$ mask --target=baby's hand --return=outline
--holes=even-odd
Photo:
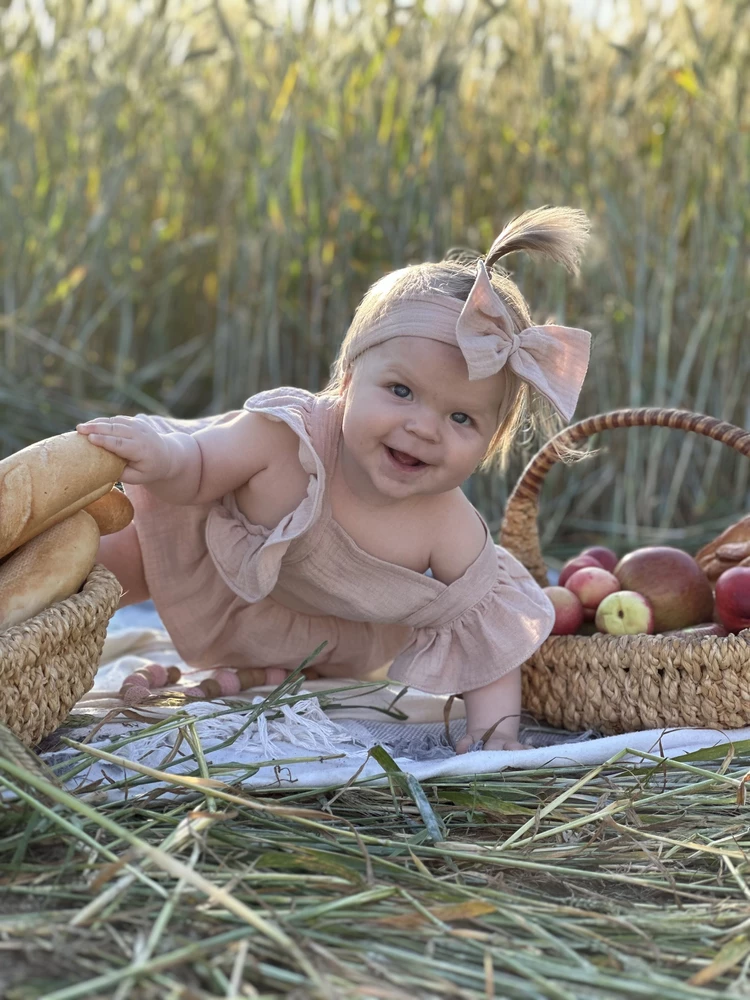
[[[147,421],[138,417],[116,416],[108,418],[97,418],[77,425],[76,429],[94,444],[126,460],[127,465],[121,478],[124,483],[143,485],[168,478],[170,474],[170,450],[167,438],[154,429]]]
[[[519,742],[516,737],[496,732],[484,743],[481,749],[485,751],[494,751],[501,750],[516,751],[532,749],[531,745]],[[482,740],[484,733],[476,732],[471,732],[462,737],[455,746],[457,754],[467,753],[472,745]]]

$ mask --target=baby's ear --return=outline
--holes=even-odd
[[[344,396],[350,387],[353,375],[353,370],[351,365],[349,365],[344,374],[340,384],[340,395]]]

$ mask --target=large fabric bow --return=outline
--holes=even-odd
[[[591,335],[582,329],[551,325],[530,327],[516,334],[513,329],[513,322],[506,306],[491,284],[484,262],[480,260],[475,282],[457,321],[456,339],[466,361],[470,380],[488,377],[498,372],[507,364],[514,373],[531,385],[553,405],[567,422],[572,417],[588,367]]]

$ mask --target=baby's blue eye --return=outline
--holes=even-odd
[[[458,424],[464,426],[468,426],[471,422],[471,418],[467,414],[460,412],[456,412],[451,415],[451,419]]]
[[[406,386],[402,384],[395,384],[390,387],[393,394],[401,398],[407,398],[411,394],[411,390]]]

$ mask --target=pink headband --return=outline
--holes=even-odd
[[[367,350],[397,336],[418,336],[459,347],[467,364],[470,381],[495,375],[507,364],[517,376],[532,386],[553,405],[567,422],[572,418],[588,365],[590,349],[590,334],[584,330],[554,325],[533,326],[516,334],[509,311],[491,283],[483,261],[479,260],[475,281],[466,302],[436,291],[425,297],[396,300],[381,317],[358,331],[345,346],[343,361],[346,365]]]

